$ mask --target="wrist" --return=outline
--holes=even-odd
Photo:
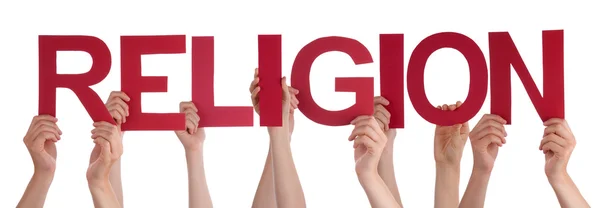
[[[570,178],[569,174],[565,171],[560,171],[547,174],[547,176],[549,183],[553,186],[564,184],[568,182]]]

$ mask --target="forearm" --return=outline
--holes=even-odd
[[[485,203],[486,194],[489,181],[492,172],[485,171],[481,171],[474,169],[472,173],[468,184],[462,199],[460,203],[460,208],[483,208]]]
[[[116,208],[121,207],[109,181],[105,180],[106,181],[92,181],[88,182],[88,184],[92,197],[95,208]]]
[[[365,192],[368,198],[370,203],[373,208],[390,208],[395,207],[400,208],[402,207],[396,200],[390,191],[381,177],[377,174],[370,174],[368,175],[359,175],[359,181]]]
[[[460,169],[460,165],[451,165],[441,164],[437,163],[436,166],[436,174],[435,193],[434,208],[456,208],[459,204],[459,191]]]
[[[189,208],[208,208],[212,207],[212,201],[209,192],[205,174],[203,159],[203,151],[201,147],[197,150],[191,151],[186,150],[186,156],[188,171],[188,180],[189,202]]]
[[[40,208],[44,206],[45,200],[50,186],[54,177],[54,173],[34,173],[17,207],[18,208]]]
[[[271,146],[269,146],[269,150],[262,174],[253,202],[252,207],[255,208],[276,208],[277,206],[275,198],[274,183],[271,150]]]
[[[401,200],[399,192],[395,175],[394,165],[393,158],[393,144],[386,147],[383,152],[380,160],[378,166],[378,171],[379,175],[382,179],[389,190],[394,197],[397,202],[401,205]],[[393,140],[388,141],[393,143]]]
[[[109,179],[111,185],[119,203],[122,207],[124,207],[123,198],[122,181],[121,176],[121,161],[119,158],[113,165],[110,172]]]
[[[272,147],[271,149],[273,170],[273,174],[277,207],[284,207],[288,208],[299,207],[306,207],[304,195],[299,178],[294,163],[292,155],[291,148],[289,141],[289,135],[284,135],[280,134],[278,135],[271,135],[270,138]]]
[[[564,208],[588,208],[591,206],[587,202],[582,195],[574,182],[570,176],[566,173],[551,177],[549,177],[549,181],[551,185],[554,190],[560,204]]]

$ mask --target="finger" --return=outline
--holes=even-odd
[[[50,134],[52,135],[51,140],[52,138],[55,142],[59,140],[60,139],[60,135],[56,128],[51,125],[47,124],[42,124],[35,129],[32,135],[34,140],[39,137],[44,135],[49,138],[43,138],[46,139],[50,138],[46,135]]]
[[[563,153],[564,147],[563,147],[556,143],[552,141],[545,143],[541,148],[544,153],[548,153],[546,152],[551,151],[560,155],[561,154]]]
[[[484,128],[489,125],[492,125],[502,130],[503,134],[505,134],[505,136],[507,136],[506,132],[504,129],[504,124],[506,124],[506,120],[503,119],[499,116],[491,114],[486,114],[481,118],[473,129],[472,131],[476,132],[481,131],[481,128]]]
[[[503,145],[501,137],[496,136],[498,135],[492,134],[490,134],[485,136],[480,140],[485,144],[494,144],[500,147],[504,146]]]
[[[365,115],[361,115],[363,116],[359,116],[350,122],[350,124],[355,125],[358,121],[368,119],[369,119],[373,116]]]
[[[124,109],[123,109],[119,106],[111,106],[113,107],[109,107],[108,109],[113,119],[115,119],[117,122],[117,124],[125,123],[126,121],[125,117],[126,117],[127,114]]]
[[[255,87],[251,94],[251,98],[253,103],[253,105],[257,105],[259,102],[259,93],[261,88],[260,87],[256,87],[256,89]]]
[[[381,96],[378,96],[374,98],[374,105],[382,105],[386,106],[389,105],[389,101],[385,98]]]
[[[112,92],[111,92],[109,96],[109,100],[113,99],[118,98],[122,100],[127,101],[127,102],[130,101],[130,97],[125,93],[121,91],[114,91]]]
[[[287,88],[288,88],[287,83],[287,78],[285,76],[281,79],[281,83],[283,95],[284,101],[289,101],[290,99],[290,94]]]
[[[463,104],[461,101],[457,101],[456,104],[457,109],[459,107]]]
[[[55,123],[57,122],[57,119],[55,117],[48,115],[38,115],[33,117],[28,130],[29,131],[33,130],[37,123],[41,121],[47,121]]]
[[[490,121],[490,122],[483,125],[480,125],[476,132],[474,129],[472,138],[476,140],[481,139],[487,135],[493,135],[497,136],[503,139],[506,135],[503,130],[504,129],[502,125],[494,121]]]
[[[359,136],[354,142],[354,148],[356,148],[362,145],[366,147],[368,149],[372,149],[376,147],[377,145],[375,141],[374,141],[370,138],[366,136]]]
[[[187,108],[188,110],[188,108],[193,110],[194,112],[198,112],[198,110],[194,103],[192,102],[180,102],[180,112],[183,113]]]
[[[249,89],[250,92],[253,92],[256,87],[258,87],[259,79],[259,77],[255,77],[251,83]]]
[[[296,95],[299,94],[299,90],[291,86],[288,86],[288,90],[289,89],[291,93]]]
[[[567,142],[565,139],[555,134],[551,133],[552,134],[545,135],[540,143],[539,148],[541,150],[542,150],[542,146],[549,142],[553,142],[563,147],[566,147],[568,143]]]
[[[376,111],[374,115],[374,116],[378,123],[380,128],[383,130],[385,130],[389,129],[389,118],[388,118],[380,111]]]
[[[448,110],[453,111],[456,109],[456,105],[454,104],[448,106]]]

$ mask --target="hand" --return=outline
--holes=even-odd
[[[33,118],[29,128],[23,140],[32,158],[36,172],[50,173],[54,173],[56,166],[56,162],[57,152],[55,144],[57,141],[61,139],[62,132],[56,124],[57,120],[56,118],[48,115],[39,115],[34,117]]]
[[[473,152],[474,164],[474,170],[480,170],[488,173],[492,171],[498,152],[500,146],[501,148],[506,142],[507,133],[503,125],[507,123],[501,116],[490,114],[485,114],[479,121],[469,135]]]
[[[289,131],[290,135],[293,132],[294,128],[294,112],[298,107],[299,102],[296,96],[299,92],[300,91],[290,86],[288,86],[286,90],[284,87],[284,91],[288,91],[289,95],[290,95],[291,99],[289,103],[289,110],[287,111],[282,111],[285,113],[282,115],[289,114],[288,123],[289,121]],[[259,94],[260,90],[258,72],[258,68],[255,69],[254,79],[251,83],[249,90],[251,94],[251,97],[254,109],[255,109],[256,113],[260,115],[259,102]]]
[[[394,143],[393,140],[395,139],[396,135],[396,129],[392,128],[389,128],[390,121],[391,117],[391,113],[384,107],[388,105],[389,105],[389,101],[383,97],[382,96],[378,96],[374,98],[374,113],[373,115],[377,122],[379,126],[384,132],[387,137],[389,141],[386,144],[386,149],[390,149],[392,148]]]
[[[560,176],[567,173],[567,166],[571,155],[576,145],[576,140],[566,120],[557,118],[553,118],[543,123],[546,127],[544,131],[544,136],[540,144],[539,150],[542,150],[545,155],[545,172],[548,178],[551,179],[556,176]]]
[[[91,137],[95,144],[90,157],[90,163],[86,175],[89,182],[101,182],[108,181],[110,170],[115,161],[117,161],[121,156],[123,152],[122,140],[120,127],[114,125],[104,121],[102,122],[97,122],[93,124],[95,128],[91,131],[92,135]]]
[[[110,93],[110,94],[106,104],[105,105],[110,113],[113,119],[116,121],[117,125],[121,125],[121,124],[126,122],[126,117],[129,116],[129,110],[128,105],[129,104],[125,103],[130,101],[130,98],[123,92],[118,91],[114,91]]]
[[[459,165],[461,160],[463,151],[468,137],[469,131],[469,127],[468,122],[461,124],[456,124],[452,126],[443,126],[437,125],[435,129],[434,144],[434,156],[435,160],[438,164],[453,165]],[[457,101],[456,104],[449,105],[437,106],[437,108],[446,111],[453,111],[461,106],[463,102]]]
[[[382,130],[373,116],[359,116],[350,123],[356,126],[347,140],[354,141],[354,156],[356,164],[355,168],[358,175],[369,174],[377,174],[377,167],[383,150],[386,145],[387,138]]]
[[[205,133],[204,128],[198,128],[198,123],[199,125],[200,118],[197,114],[198,110],[193,102],[180,102],[180,112],[185,113],[186,121],[186,130],[180,131],[174,131],[184,147],[185,151],[192,151],[199,150],[202,146],[205,139]]]

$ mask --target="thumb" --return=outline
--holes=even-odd
[[[289,101],[290,99],[290,94],[287,84],[287,78],[284,76],[281,80],[282,94],[283,92],[282,97],[284,101]]]

